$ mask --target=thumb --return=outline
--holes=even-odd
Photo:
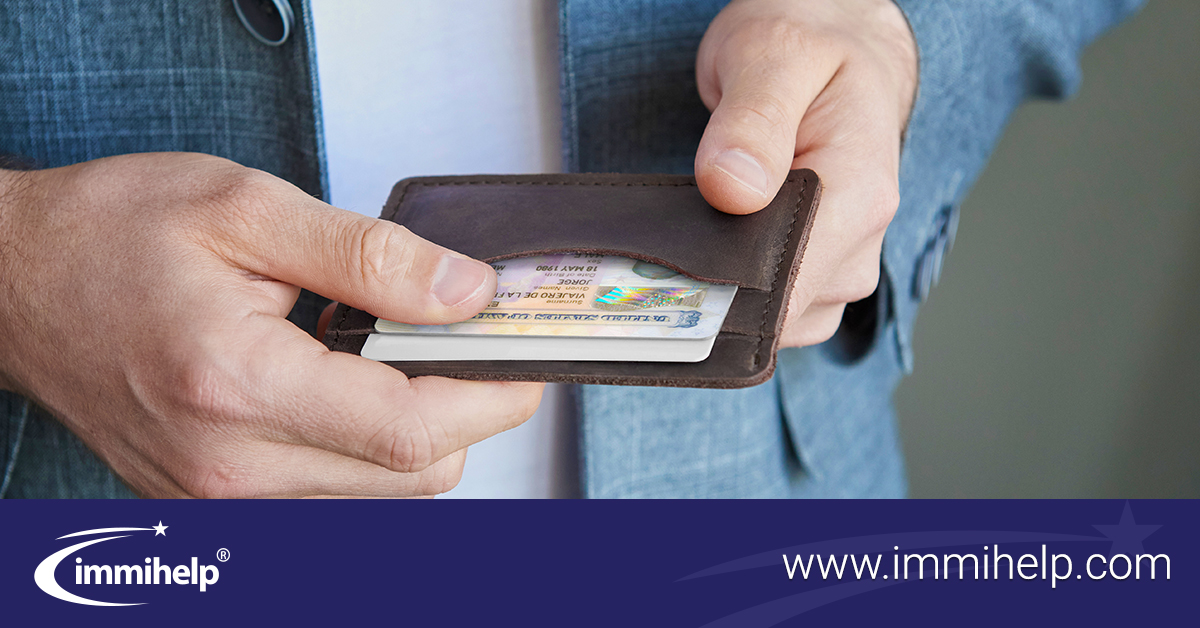
[[[716,63],[716,92],[721,94],[705,130],[696,154],[695,172],[699,189],[708,202],[721,211],[734,214],[748,214],[762,209],[774,198],[787,176],[796,153],[797,130],[808,107],[824,87],[824,82],[817,84],[813,76],[806,76],[793,64],[764,56],[742,66],[732,62]]]
[[[247,270],[301,287],[385,319],[416,324],[442,324],[464,320],[481,311],[495,297],[496,275],[491,267],[420,238],[400,225],[332,207],[313,199],[307,199],[307,207],[293,213],[294,218],[253,234],[259,239],[257,245],[239,247],[250,252],[248,259],[242,260]]]

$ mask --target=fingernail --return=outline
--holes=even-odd
[[[766,171],[760,163],[745,152],[735,149],[727,149],[717,155],[711,164],[760,196],[767,196],[769,192],[769,179]]]
[[[488,277],[490,270],[487,265],[477,261],[451,254],[447,254],[442,257],[433,279],[432,290],[436,299],[448,307],[459,305],[474,295],[482,288]]]

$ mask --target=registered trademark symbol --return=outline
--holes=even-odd
[[[225,548],[221,548],[216,552],[217,559],[221,562],[227,562],[230,558],[230,554],[229,550]]]

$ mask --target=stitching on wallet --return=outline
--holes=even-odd
[[[342,333],[340,328],[345,321],[351,307],[347,306],[347,308],[342,310],[336,321],[331,321],[326,333],[333,332],[331,348],[339,343],[341,339]]]
[[[755,353],[755,367],[761,363],[761,353],[770,310],[776,293],[776,288],[785,254],[788,248],[795,225],[798,219],[800,209],[805,197],[807,184],[807,179],[801,179],[801,186],[792,219],[787,234],[784,239],[777,260],[775,274],[768,295],[759,332],[759,344]]]

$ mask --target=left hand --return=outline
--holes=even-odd
[[[878,284],[883,236],[899,204],[898,186],[901,137],[913,102],[918,78],[917,47],[905,18],[892,0],[735,0],[712,22],[698,50],[697,75],[700,96],[713,113],[696,154],[695,171],[700,190],[713,207],[732,214],[749,214],[764,208],[776,194],[791,169],[811,168],[825,184],[821,203],[788,309],[780,346],[803,346],[824,342],[838,329],[846,304],[869,297]]]

